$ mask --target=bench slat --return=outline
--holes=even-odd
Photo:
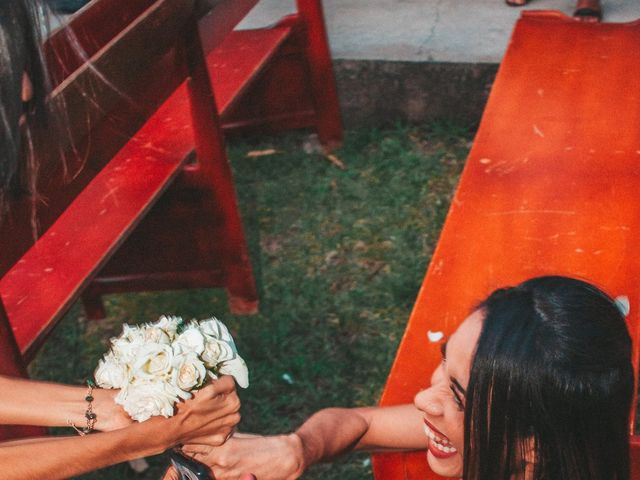
[[[207,55],[207,63],[219,112],[223,115],[228,112],[249,86],[252,80],[256,78],[291,33],[291,27],[276,27],[268,29],[235,31],[228,35],[222,44]]]
[[[29,195],[18,196],[13,202],[7,220],[0,223],[0,237],[13,239],[4,243],[0,257],[0,276],[5,274],[33,243],[35,224],[39,235],[48,229],[67,206],[141,127],[146,119],[182,84],[187,75],[186,61],[179,51],[180,37],[190,19],[189,12],[194,0],[157,0],[91,58],[91,63],[77,69],[56,88],[52,94],[55,102],[60,102],[64,111],[59,122],[66,126],[36,146],[39,167],[36,180],[38,195],[47,202],[36,202],[36,213]],[[140,56],[138,61],[132,63],[128,56]],[[38,220],[32,221],[34,213]]]
[[[181,169],[194,145],[186,86],[181,86],[133,138],[94,179],[42,237],[0,281],[0,292],[19,347],[26,359],[30,360],[45,335],[76,298],[79,292],[90,280],[142,217]]]
[[[119,0],[94,0],[83,11],[81,15],[72,16],[65,27],[57,30],[48,38],[43,47],[45,57],[54,87],[58,85],[67,77],[83,64],[117,35],[124,28],[154,2],[154,0],[130,0],[126,9],[114,8]]]
[[[200,0],[196,6],[200,9],[199,32],[203,50],[207,53],[220,46],[226,37],[234,28],[251,10],[258,2],[258,0]]]

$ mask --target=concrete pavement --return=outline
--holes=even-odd
[[[534,10],[559,10],[570,15],[575,4],[575,0],[533,0],[524,8],[507,7],[503,0],[323,0],[333,57],[337,59],[425,62],[482,63],[499,63],[503,55],[514,24],[523,9]],[[262,0],[249,17],[241,26],[246,28],[269,24],[296,8],[294,0]],[[603,0],[604,21],[625,22],[640,19],[640,0]]]

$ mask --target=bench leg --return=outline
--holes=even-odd
[[[243,263],[232,266],[231,270],[227,274],[227,293],[230,312],[236,315],[250,315],[258,313],[258,299],[252,272],[250,268],[246,268],[250,265],[248,256]]]
[[[337,147],[343,142],[343,130],[336,84],[329,47],[321,0],[297,0],[298,12],[305,21],[308,39],[307,51],[313,94],[318,120],[317,130],[320,141],[329,149]]]
[[[16,341],[4,307],[0,301],[0,374],[10,376],[14,376],[27,378],[28,376],[25,364]]]
[[[101,320],[106,318],[106,310],[103,302],[102,297],[99,293],[92,291],[91,286],[82,294],[81,298],[85,311],[87,318],[91,320]]]
[[[257,313],[258,299],[243,227],[238,208],[232,173],[227,156],[220,118],[217,110],[209,76],[197,29],[194,22],[194,27],[189,33],[188,53],[190,61],[190,72],[189,93],[191,102],[196,150],[198,161],[197,167],[190,171],[191,179],[207,191],[204,201],[209,203],[204,210],[211,215],[221,212],[224,220],[223,241],[222,251],[216,252],[223,263],[222,267],[225,273],[225,285],[229,296],[230,310],[235,313]]]

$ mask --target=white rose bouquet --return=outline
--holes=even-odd
[[[111,348],[99,362],[95,375],[96,384],[103,388],[121,389],[115,399],[133,419],[142,422],[153,416],[161,415],[168,417],[173,415],[176,401],[191,398],[191,392],[198,389],[210,378],[216,379],[220,375],[232,375],[241,388],[248,387],[248,369],[243,359],[239,356],[234,342],[226,326],[215,318],[184,324],[180,317],[162,316],[157,322],[138,326],[124,325],[122,334],[111,339]]]

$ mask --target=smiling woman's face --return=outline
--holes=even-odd
[[[431,377],[431,387],[418,393],[414,399],[415,406],[424,414],[425,432],[429,439],[427,458],[429,465],[434,472],[445,477],[461,477],[463,470],[464,430],[464,416],[465,394],[469,380],[471,365],[481,330],[484,314],[480,311],[474,311],[460,326],[443,347],[443,360]]]

